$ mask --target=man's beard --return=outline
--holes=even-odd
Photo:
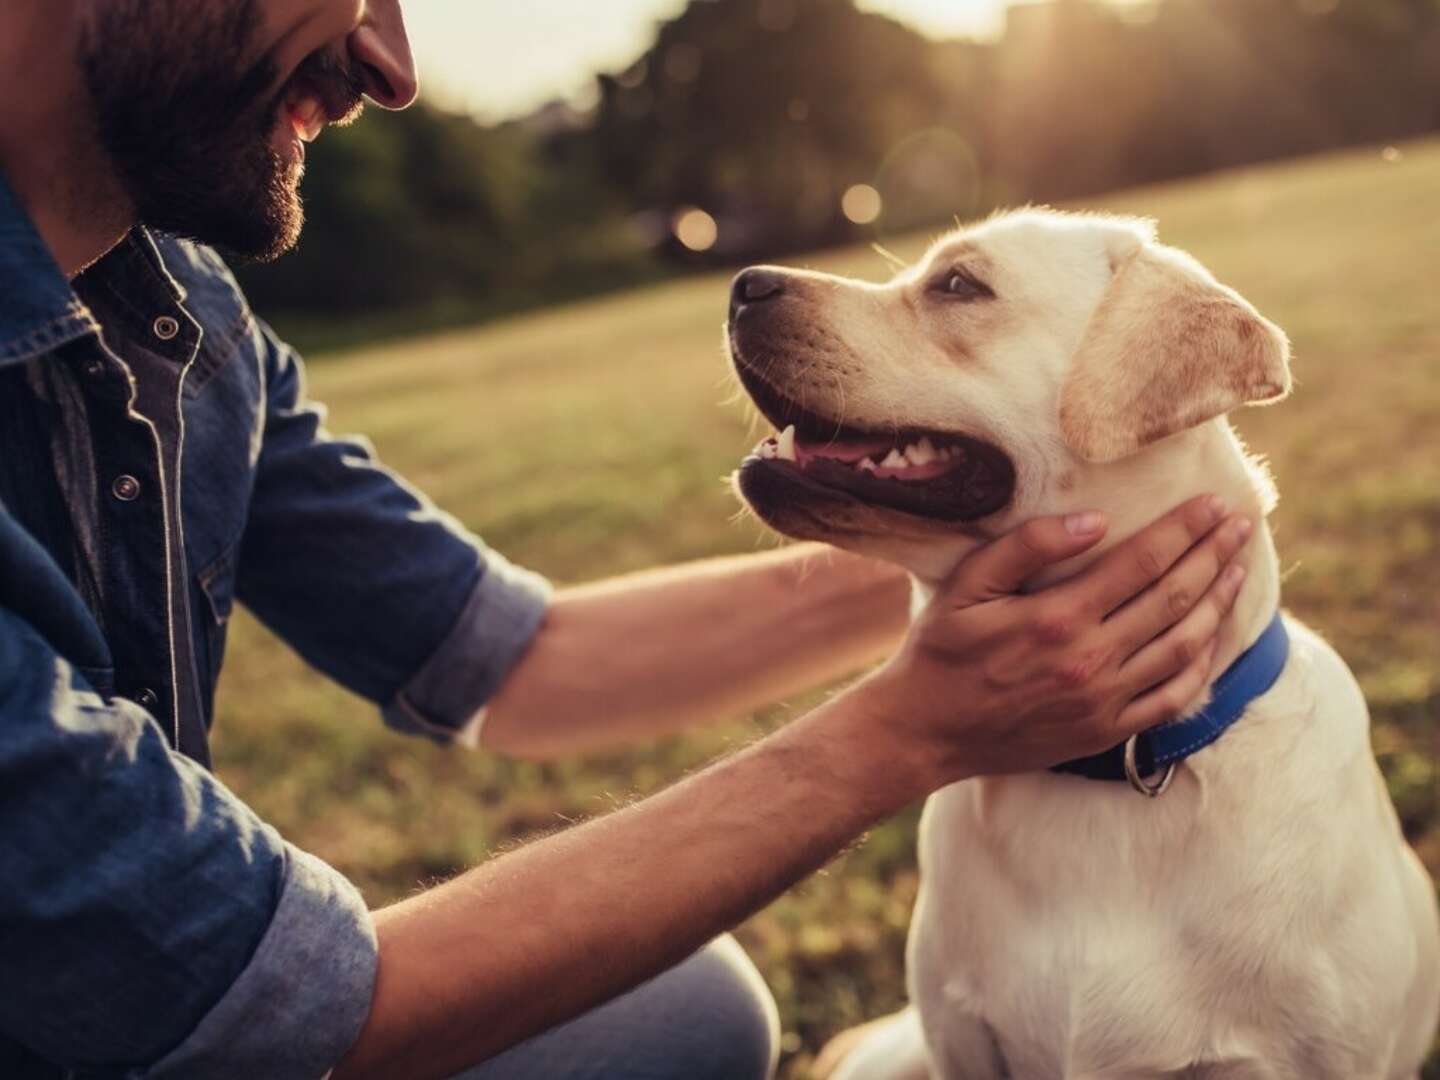
[[[246,71],[226,66],[254,54],[254,37],[260,22],[255,0],[197,4],[192,0],[108,0],[93,6],[90,24],[82,38],[80,60],[94,111],[97,135],[140,222],[157,230],[215,246],[242,258],[270,261],[295,246],[304,221],[298,188],[303,169],[299,161],[285,158],[272,144],[285,93],[273,91],[279,74],[272,60],[262,58]],[[341,66],[318,54],[301,66],[333,79]],[[345,89],[346,100],[359,101],[352,81]]]

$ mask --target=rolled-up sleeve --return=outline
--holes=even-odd
[[[299,357],[264,327],[267,413],[236,583],[238,597],[315,667],[379,706],[387,722],[400,730],[449,742],[474,733],[476,719],[542,626],[551,591],[546,580],[507,561],[380,462],[365,439],[333,436],[324,428],[325,408],[307,400]]]
[[[316,1080],[335,1065],[360,1033],[372,999],[378,953],[372,924],[358,892],[330,867],[288,844],[212,776],[169,748],[154,721],[134,704],[104,701],[26,622],[0,609],[0,851],[0,1029],[5,1039],[62,1068],[135,1080],[188,1077]]]

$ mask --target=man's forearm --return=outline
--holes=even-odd
[[[447,1077],[612,997],[668,968],[824,863],[865,829],[921,795],[929,783],[924,762],[874,767],[872,698],[861,687],[762,742],[651,799],[497,859],[435,890],[376,914],[381,959],[375,1000],[367,1025],[334,1078],[405,1080]]]
[[[899,569],[818,545],[802,545],[767,554],[706,561],[564,591],[556,599],[537,640],[491,706],[483,737],[486,745],[509,753],[537,756],[599,748],[671,732],[696,723],[734,716],[857,670],[883,657],[900,639],[907,621],[909,581]]]

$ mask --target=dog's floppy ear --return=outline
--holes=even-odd
[[[1101,463],[1122,459],[1152,443],[1222,415],[1241,405],[1274,402],[1290,392],[1289,343],[1283,332],[1234,291],[1218,283],[1199,263],[1178,250],[1143,242],[1121,256],[1113,280],[1097,308],[1074,357],[1061,397],[1060,427],[1068,446],[1084,460]]]

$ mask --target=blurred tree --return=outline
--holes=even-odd
[[[872,180],[890,149],[914,131],[938,125],[946,115],[945,87],[932,67],[930,42],[890,19],[858,11],[850,0],[693,0],[680,16],[661,28],[655,45],[624,73],[600,79],[600,103],[592,143],[609,176],[641,206],[701,207],[720,219],[719,253],[735,255],[766,248],[779,250],[836,238],[844,229],[840,197],[850,185]]]
[[[273,266],[243,269],[245,284],[265,310],[350,313],[442,306],[472,316],[615,287],[657,273],[656,250],[694,262],[753,259],[845,239],[861,231],[842,214],[842,195],[854,184],[872,185],[880,197],[879,233],[976,215],[994,205],[1075,197],[1128,185],[1364,142],[1400,139],[1440,128],[1440,0],[1059,0],[1014,5],[998,42],[935,42],[847,0],[691,0],[680,15],[660,28],[653,46],[625,70],[598,78],[599,102],[591,114],[554,102],[521,121],[489,128],[428,108],[375,116],[314,143],[304,189],[309,220],[300,250]],[[678,212],[701,207],[719,222],[713,249],[698,258],[672,234]]]

